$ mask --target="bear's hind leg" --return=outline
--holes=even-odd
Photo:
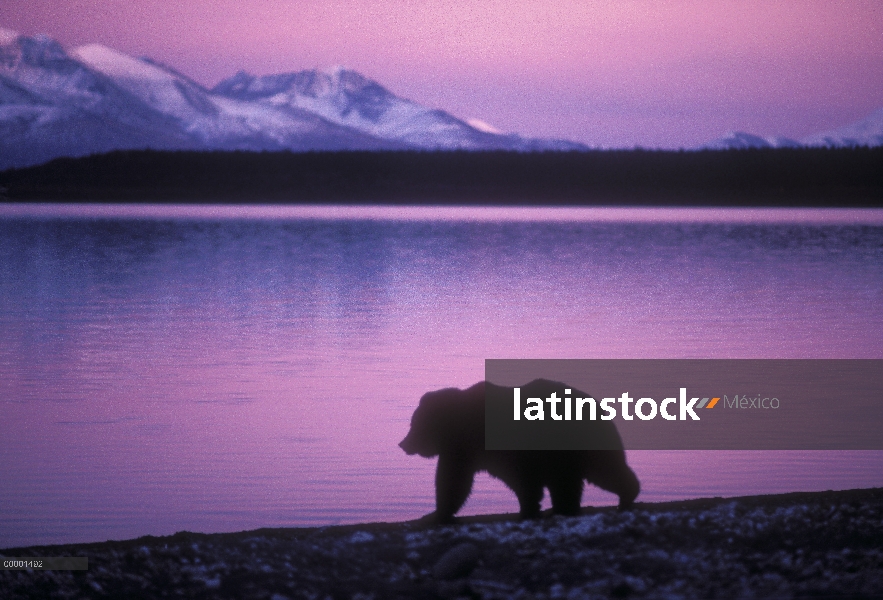
[[[640,491],[640,484],[636,475],[626,463],[624,454],[610,452],[601,463],[587,475],[587,481],[602,489],[619,495],[619,506],[620,510],[631,508]]]

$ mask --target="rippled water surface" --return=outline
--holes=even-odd
[[[266,527],[409,519],[433,510],[433,461],[404,455],[398,447],[420,394],[435,388],[470,385],[483,378],[485,358],[883,358],[883,218],[876,212],[577,210],[364,208],[250,209],[223,207],[86,208],[57,206],[0,208],[0,547],[164,535],[180,530],[214,532]],[[883,486],[883,452],[631,452],[628,458],[644,484],[643,500]],[[517,511],[517,501],[502,485],[482,475],[464,512]],[[612,503],[616,498],[592,488],[583,502]]]

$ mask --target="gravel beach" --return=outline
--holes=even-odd
[[[514,514],[462,518],[451,526],[428,526],[420,521],[311,528],[264,529],[228,534],[177,533],[171,536],[87,544],[4,549],[1,556],[87,556],[88,571],[0,571],[0,598],[253,598],[257,599],[526,598],[883,597],[883,488],[639,504],[631,511],[585,508],[583,516],[520,522]]]

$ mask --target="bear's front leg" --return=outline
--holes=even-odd
[[[460,457],[444,454],[440,454],[437,467],[436,478],[436,520],[440,523],[448,523],[453,522],[453,518],[467,500],[473,484],[475,472],[470,463]]]
[[[521,519],[536,519],[540,517],[540,509],[543,496],[543,484],[539,481],[532,478],[521,481],[516,485],[510,485],[517,497],[519,504]]]

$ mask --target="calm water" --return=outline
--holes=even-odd
[[[263,527],[412,519],[433,509],[434,461],[406,456],[398,447],[420,394],[441,387],[470,385],[483,378],[484,358],[746,358],[883,358],[883,213],[852,212],[457,209],[358,209],[116,208],[103,213],[71,206],[42,208],[0,207],[0,546],[118,539],[183,530],[214,532]],[[642,500],[883,486],[883,452],[631,452],[628,458],[644,484]],[[517,511],[517,501],[502,485],[482,475],[464,512]],[[616,498],[590,488],[585,503],[612,503]]]

